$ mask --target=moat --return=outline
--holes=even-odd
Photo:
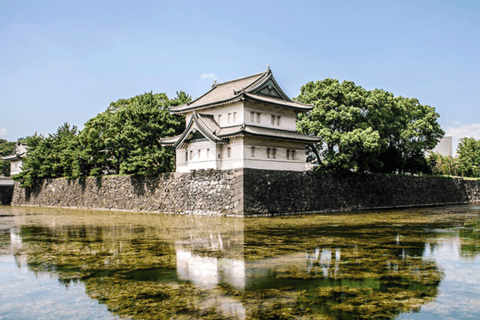
[[[15,207],[0,207],[0,319],[304,319],[480,319],[480,205],[472,204],[431,208],[353,213],[260,218],[233,218],[202,216],[145,214],[121,212]]]

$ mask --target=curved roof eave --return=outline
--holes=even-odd
[[[186,140],[190,133],[194,128],[193,127],[194,123],[196,128],[197,129],[209,140],[216,143],[223,140],[222,138],[218,137],[212,132],[209,130],[208,126],[204,124],[198,116],[198,114],[194,112],[194,113],[191,118],[187,127],[180,137],[173,145],[176,148]]]

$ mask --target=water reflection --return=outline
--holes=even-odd
[[[112,313],[133,318],[148,319],[179,317],[184,318],[314,318],[322,315],[340,319],[379,317],[393,318],[406,311],[422,311],[421,306],[431,306],[442,285],[454,270],[446,268],[442,263],[459,258],[473,261],[475,269],[479,267],[478,215],[472,215],[467,206],[423,211],[414,211],[362,214],[362,220],[353,215],[319,216],[260,219],[226,219],[211,217],[169,216],[79,211],[26,209],[10,208],[14,218],[0,219],[0,255],[14,257],[18,268],[27,268],[37,274],[51,274],[64,286],[83,285],[88,296],[105,304]],[[469,295],[479,294],[478,289],[471,289]]]

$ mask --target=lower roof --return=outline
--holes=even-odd
[[[211,141],[217,143],[226,143],[229,138],[240,136],[251,136],[279,140],[300,142],[308,144],[316,143],[320,141],[319,137],[307,135],[294,131],[277,129],[252,125],[248,125],[244,123],[242,125],[220,128],[212,116],[203,114],[198,114],[194,112],[194,113],[186,127],[185,131],[180,135],[168,138],[161,139],[161,144],[165,146],[172,146],[177,147],[188,142],[189,137],[198,130],[206,138]]]

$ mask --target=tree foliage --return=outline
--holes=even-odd
[[[147,93],[128,99],[121,99],[110,104],[106,111],[89,120],[79,138],[83,151],[82,159],[87,160],[79,167],[82,174],[99,175],[103,172],[131,174],[154,174],[174,170],[174,149],[162,147],[159,142],[160,138],[180,134],[185,128],[185,122],[184,117],[173,115],[168,110],[170,106],[182,104],[189,101],[190,97],[183,92],[178,92],[176,99],[170,100],[164,93],[158,94]]]
[[[15,143],[13,142],[8,142],[8,141],[4,139],[0,139],[0,157],[9,155],[13,153],[15,147]],[[9,176],[10,174],[10,165],[9,161],[4,161],[0,160],[0,174],[2,174],[5,176]]]
[[[480,141],[478,141],[473,138],[462,138],[457,148],[458,160],[458,169],[460,173],[464,176],[471,177],[480,177]]]
[[[182,91],[177,93],[176,98],[171,100],[163,93],[158,94],[148,93],[127,99],[122,99],[111,103],[107,110],[90,119],[81,133],[77,128],[66,123],[57,130],[57,132],[46,137],[36,134],[25,139],[28,147],[27,156],[23,158],[23,171],[15,177],[25,186],[30,186],[36,183],[37,179],[62,177],[73,178],[88,176],[99,176],[105,174],[154,174],[173,170],[175,162],[173,148],[163,148],[159,142],[160,138],[180,134],[185,129],[185,118],[169,114],[168,110],[170,106],[182,104],[190,101],[190,97]]]
[[[58,128],[57,132],[46,137],[40,134],[35,133],[35,135],[26,138],[25,142],[27,145],[27,156],[23,157],[22,172],[14,177],[14,179],[21,181],[23,186],[31,186],[39,179],[46,178],[71,177],[75,167],[76,159],[79,153],[77,141],[78,135],[78,128],[67,123]]]
[[[444,134],[437,121],[439,116],[433,107],[421,105],[417,99],[400,97],[395,97],[392,93],[378,89],[368,91],[350,81],[340,82],[334,79],[326,79],[322,81],[310,82],[301,88],[301,93],[295,100],[304,103],[314,104],[314,109],[307,114],[299,116],[297,127],[300,132],[316,135],[321,138],[321,142],[316,146],[318,150],[320,169],[330,171],[342,171],[349,170],[377,172],[425,172],[430,169],[424,155],[426,151],[433,149]]]

